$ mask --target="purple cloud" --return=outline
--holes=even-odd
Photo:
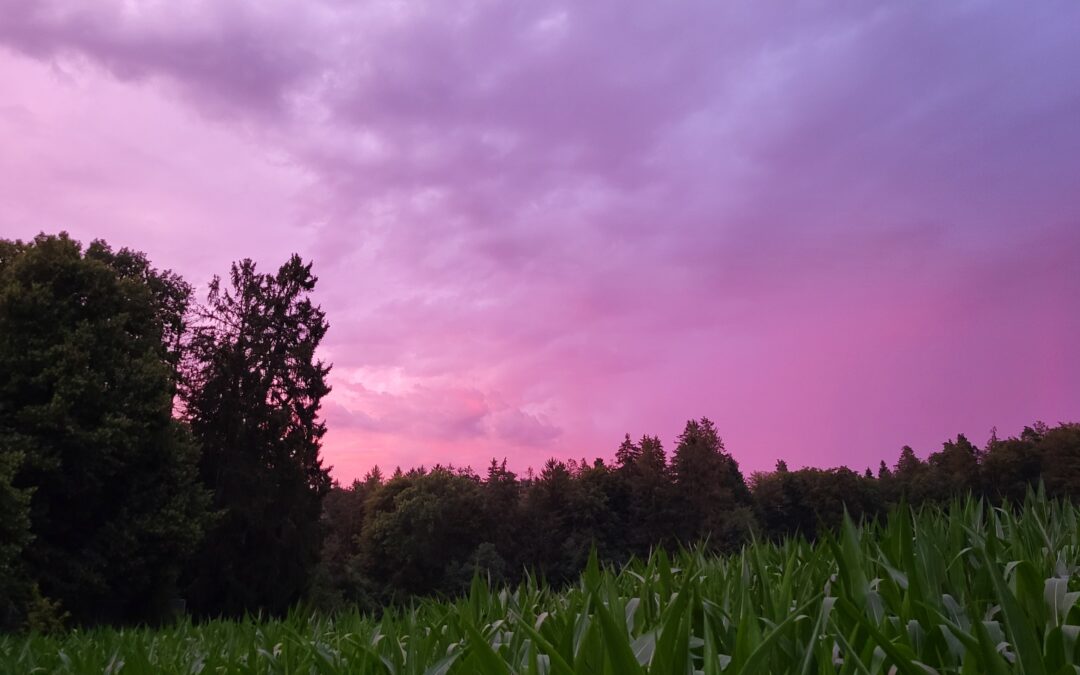
[[[537,466],[549,455],[609,454],[624,431],[673,436],[687,417],[711,415],[744,466],[767,469],[779,455],[798,463],[872,465],[908,442],[927,452],[948,435],[1069,417],[1079,406],[1080,359],[1068,346],[1080,339],[1080,264],[1074,255],[1080,218],[1074,185],[1080,172],[1080,45],[1074,34],[1080,7],[1063,1],[1030,8],[978,1],[932,7],[871,3],[732,6],[605,1],[583,4],[468,2],[449,13],[441,2],[223,2],[183,4],[0,0],[0,77],[0,145],[0,235],[25,236],[56,227],[138,246],[199,281],[245,255],[269,266],[295,250],[315,258],[331,329],[325,354],[335,365],[327,454],[345,479],[373,464],[454,463],[481,466],[493,455]]]

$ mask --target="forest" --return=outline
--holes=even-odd
[[[992,432],[981,446],[959,434],[923,460],[908,446],[899,450],[896,463],[862,471],[844,467],[789,469],[781,460],[773,472],[744,475],[710,419],[691,419],[670,446],[650,435],[594,450],[608,459],[550,460],[518,476],[498,457],[482,471],[452,466],[378,469],[349,485],[335,484],[319,453],[326,428],[320,416],[330,366],[318,358],[329,320],[311,298],[317,282],[311,262],[294,256],[269,273],[244,259],[213,280],[202,299],[180,275],[153,266],[144,254],[97,240],[84,247],[64,233],[22,241],[0,240],[0,628],[7,632],[56,633],[72,627],[162,625],[184,616],[196,620],[284,615],[301,608],[330,616],[341,611],[390,612],[423,598],[461,597],[482,577],[495,586],[541,582],[554,588],[569,587],[589,565],[638,565],[664,552],[736,553],[750,542],[830,541],[845,523],[882,524],[898,508],[936,508],[970,496],[993,505],[1018,504],[1035,488],[1051,500],[1080,496],[1080,424],[1035,422],[1009,437]]]

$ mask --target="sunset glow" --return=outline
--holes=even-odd
[[[1080,399],[1080,3],[845,3],[585,2],[205,2],[0,0],[0,238],[31,238],[41,230],[138,249],[199,287],[245,256],[270,271],[295,251],[314,261],[319,300],[331,324],[322,356],[333,365],[324,454],[335,478],[347,482],[371,469],[452,463],[482,469],[495,456],[519,471],[556,458],[611,457],[623,435],[658,434],[669,446],[688,418],[710,417],[747,475],[785,458],[789,465],[875,467],[909,443],[922,457],[959,432],[982,445],[994,426],[1012,435],[1031,422],[1076,420]]]

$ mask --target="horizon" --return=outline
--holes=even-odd
[[[955,6],[725,7],[608,3],[590,5],[471,3],[451,17],[435,3],[348,5],[322,0],[303,6],[235,1],[172,7],[151,2],[0,2],[0,238],[30,239],[42,230],[144,251],[156,267],[181,273],[203,299],[209,278],[248,256],[267,272],[296,251],[314,264],[317,298],[331,325],[320,355],[333,365],[323,457],[343,484],[370,470],[453,464],[482,472],[493,457],[519,472],[549,459],[611,458],[623,436],[659,435],[669,453],[686,419],[710,417],[746,476],[785,460],[791,468],[893,464],[905,444],[923,458],[960,432],[981,447],[995,426],[1003,438],[1038,420],[1053,424],[1080,419],[1080,127],[1079,4],[1058,2],[1032,8],[973,2]]]

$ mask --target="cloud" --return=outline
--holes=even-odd
[[[414,383],[396,383],[392,391],[372,389],[362,383],[380,379],[373,373],[338,371],[333,375],[339,399],[348,403],[330,402],[324,410],[328,423],[343,429],[412,437],[438,443],[477,440],[487,440],[532,446],[543,445],[558,437],[561,431],[541,413],[532,413],[513,406],[497,395],[487,394],[475,389],[450,384],[441,386],[420,378]]]
[[[217,105],[225,101],[250,115],[278,111],[286,102],[285,97],[317,71],[315,52],[307,43],[304,22],[260,3],[236,2],[199,2],[176,4],[140,1],[130,2],[105,1],[91,4],[26,0],[4,0],[0,5],[6,19],[0,24],[0,40],[16,50],[41,59],[77,54],[103,65],[115,76],[128,81],[161,76],[188,88],[197,98],[196,105]]]
[[[1075,2],[1023,7],[978,1],[932,6],[862,3],[734,6],[707,2],[460,2],[452,13],[438,2],[201,2],[0,0],[0,44],[19,56],[0,56],[0,144],[17,151],[0,158],[0,226],[12,232],[37,217],[139,246],[200,280],[244,254],[272,266],[295,249],[314,258],[331,324],[325,355],[336,364],[327,443],[336,465],[358,466],[380,455],[418,461],[480,462],[496,451],[538,466],[546,454],[607,453],[623,432],[675,434],[685,417],[716,416],[731,447],[750,468],[769,467],[778,455],[804,461],[850,461],[957,432],[946,419],[977,426],[1021,424],[1027,414],[1051,417],[1080,403],[1063,383],[1080,372],[1076,358],[1064,353],[1027,383],[1018,375],[1053,336],[1080,337],[1063,308],[1077,308],[1075,260],[1054,257],[1080,227],[1073,183],[1080,172],[1080,84]],[[1048,325],[1036,335],[1000,319],[1037,308]]]
[[[518,409],[504,409],[493,413],[490,417],[490,424],[495,437],[511,445],[522,445],[530,447],[546,445],[561,434],[561,430],[548,421],[543,415],[531,414]]]

